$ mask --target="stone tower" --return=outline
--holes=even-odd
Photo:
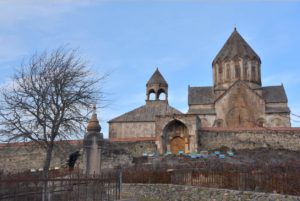
[[[94,105],[94,110],[91,118],[89,121],[87,128],[87,133],[84,139],[85,164],[86,174],[89,175],[96,174],[100,174],[101,162],[101,147],[103,140],[103,136],[101,132],[100,134],[101,128],[101,127],[97,118],[96,109]]]
[[[188,114],[198,114],[204,127],[248,128],[259,127],[290,127],[290,119],[289,117],[290,111],[287,104],[288,100],[283,85],[277,86],[262,86],[261,81],[261,59],[237,31],[235,27],[234,30],[212,62],[213,76],[213,86],[189,87],[188,98],[189,109]]]
[[[212,63],[213,72],[213,76],[215,95],[218,97],[234,83],[239,80],[243,81],[248,84],[250,88],[256,88],[261,87],[261,76],[260,69],[261,61],[259,57],[249,45],[238,32],[235,27],[234,30],[222,48],[214,59]]]
[[[151,97],[150,99],[151,94],[155,94],[155,96],[154,100],[162,100],[160,99],[161,94],[165,94],[165,99],[163,100],[167,101],[168,99],[168,84],[158,69],[158,67],[149,80],[146,85],[146,89],[147,101],[151,101]]]

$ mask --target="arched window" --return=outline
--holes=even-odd
[[[155,100],[156,98],[155,91],[152,89],[151,88],[148,92],[148,98],[146,99],[151,100]]]
[[[223,71],[221,63],[218,68],[218,79],[220,83],[221,83],[223,79],[222,76]]]
[[[222,66],[220,64],[218,70],[219,74],[222,74]]]
[[[164,89],[159,89],[158,92],[158,100],[167,100],[167,96],[166,93]]]
[[[241,70],[239,64],[235,64],[235,77],[236,79],[240,79]]]
[[[256,66],[252,66],[251,69],[251,76],[252,80],[256,81],[257,77],[256,79]]]
[[[249,67],[245,66],[244,71],[244,80],[248,80],[248,68]]]
[[[230,72],[230,65],[228,64],[226,64],[226,79],[229,80],[231,79]]]

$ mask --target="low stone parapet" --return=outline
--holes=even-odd
[[[242,191],[224,189],[210,188],[183,185],[161,184],[123,184],[121,190],[121,198],[131,197],[135,197],[137,201],[264,201],[268,200],[273,201],[300,201],[300,197],[287,195],[264,193],[260,192]]]

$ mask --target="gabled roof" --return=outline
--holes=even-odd
[[[262,87],[262,94],[264,98],[266,103],[287,103],[287,97],[283,86],[281,85],[279,86],[272,86]]]
[[[214,87],[189,87],[188,94],[188,103],[189,105],[198,104],[210,104],[214,103],[215,99],[213,88]],[[262,96],[266,103],[287,103],[287,97],[283,86],[281,85],[279,86],[271,86],[261,87],[262,91]]]
[[[159,84],[168,85],[166,81],[158,69],[158,67],[151,77],[147,83],[147,85],[155,84]]]
[[[116,122],[150,122],[155,121],[155,116],[160,115],[162,115],[182,114],[181,112],[174,108],[168,105],[169,104],[165,101],[149,101],[144,105],[131,111],[124,114],[109,121],[109,123]]]
[[[190,105],[207,104],[213,104],[215,99],[213,87],[189,87],[188,90],[188,104]]]
[[[213,61],[213,64],[218,61],[229,60],[236,58],[234,57],[246,58],[255,59],[259,61],[259,63],[261,62],[260,58],[250,46],[237,31],[236,28],[235,28],[233,32],[228,39]]]

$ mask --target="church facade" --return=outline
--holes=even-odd
[[[261,61],[259,57],[238,32],[235,28],[231,35],[215,58],[212,63],[213,79],[213,86],[188,87],[188,103],[189,109],[187,113],[183,113],[172,107],[168,103],[168,84],[157,68],[154,73],[146,84],[146,104],[109,121],[109,139],[117,141],[155,141],[157,149],[160,153],[164,153],[168,151],[175,153],[182,151],[186,153],[198,151],[198,144],[199,130],[202,128],[242,128],[253,129],[258,127],[263,128],[290,127],[290,111],[288,107],[288,100],[283,85],[273,86],[262,86],[261,81]]]

